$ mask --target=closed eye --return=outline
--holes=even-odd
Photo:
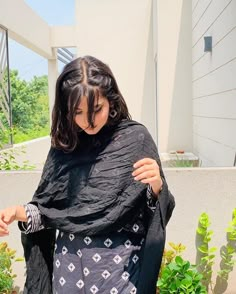
[[[97,113],[101,111],[102,109],[102,107],[101,107],[97,109],[93,112]],[[74,114],[78,115],[82,114],[82,111],[76,111],[76,113]]]
[[[102,111],[100,110],[102,110],[102,107],[101,107],[97,109],[96,108],[95,113]]]

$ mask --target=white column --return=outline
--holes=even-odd
[[[160,152],[166,152],[172,150],[184,149],[186,151],[192,151],[192,61],[192,48],[191,7],[191,1],[185,0],[157,0],[157,30],[158,46],[157,50],[158,72],[158,140]]]
[[[58,49],[54,48],[53,51],[54,59],[49,59],[48,62],[48,87],[49,105],[50,124],[51,126],[51,116],[55,98],[55,90],[56,82],[58,75],[58,67],[57,60],[56,55],[57,57],[56,50]]]

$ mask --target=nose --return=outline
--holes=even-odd
[[[84,115],[83,118],[83,123],[84,129],[92,128],[88,121],[87,115]],[[95,125],[94,127],[96,127]]]

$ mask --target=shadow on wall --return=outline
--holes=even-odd
[[[220,247],[220,270],[216,273],[213,272],[213,265],[215,262],[217,247],[210,247],[210,243],[214,232],[210,228],[211,222],[208,213],[202,213],[199,218],[198,227],[196,233],[195,244],[197,252],[196,259],[196,263],[198,266],[198,270],[203,276],[203,284],[207,287],[208,292],[216,294],[221,294],[225,293],[228,287],[228,282],[230,274],[231,275],[234,268],[235,262],[234,258],[236,254],[236,208],[234,208],[232,215],[232,220],[229,224],[226,230],[226,236],[227,244]]]
[[[182,8],[180,17],[181,21],[179,31],[178,47],[177,49],[173,88],[171,99],[172,99],[170,116],[170,120],[168,134],[167,151],[182,149],[186,151],[192,151],[193,145],[192,140],[192,42],[192,24],[191,1],[187,0],[182,0]]]
[[[153,138],[155,142],[157,138],[156,111],[157,111],[156,107],[156,103],[155,82],[156,84],[155,77],[155,71],[154,54],[153,50],[154,46],[153,33],[153,16],[152,11],[149,19],[148,40],[145,64],[144,80],[143,89],[142,99],[141,114],[141,120],[143,124],[147,127]]]

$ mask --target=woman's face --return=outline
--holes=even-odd
[[[107,99],[105,97],[99,96],[98,100],[95,99],[94,104],[94,109],[95,113],[94,120],[94,128],[89,127],[89,124],[87,118],[88,114],[88,110],[87,97],[83,96],[85,97],[82,97],[79,105],[76,111],[75,120],[76,124],[88,134],[91,135],[98,133],[107,122],[109,115],[109,103]]]

